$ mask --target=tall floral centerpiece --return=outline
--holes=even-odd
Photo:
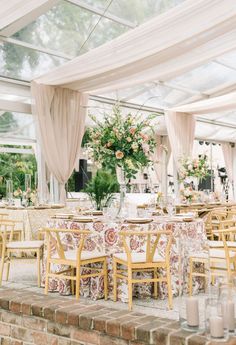
[[[195,182],[195,186],[197,190],[199,180],[203,179],[204,178],[209,175],[209,164],[208,157],[205,155],[200,155],[196,158],[184,157],[180,159],[179,180],[184,183],[188,185],[192,182]]]
[[[102,122],[98,121],[94,116],[91,116],[96,125],[96,127],[90,129],[90,141],[89,146],[92,150],[93,159],[105,168],[114,170],[115,168],[117,174],[117,178],[120,185],[120,214],[123,206],[126,189],[126,184],[130,178],[134,177],[140,168],[149,166],[152,162],[150,156],[156,145],[154,137],[154,132],[150,123],[150,122],[154,117],[153,115],[147,116],[144,121],[141,117],[136,117],[131,114],[123,116],[119,107],[118,106],[114,106],[111,114],[105,114]]]

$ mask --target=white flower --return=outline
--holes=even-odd
[[[133,143],[131,146],[131,148],[134,150],[132,151],[137,151],[139,146],[138,143]]]

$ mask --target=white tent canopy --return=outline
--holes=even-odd
[[[22,0],[11,0],[1,5],[0,48],[0,117],[4,120],[7,115],[6,111],[11,111],[19,129],[14,131],[0,123],[0,141],[9,143],[10,139],[20,143],[35,142],[36,138],[32,127],[25,127],[32,122],[30,106],[30,83],[32,79],[49,84],[60,84],[90,93],[89,111],[100,117],[104,109],[109,111],[111,103],[117,100],[123,100],[125,105],[135,113],[140,108],[142,112],[148,111],[162,113],[166,109],[225,94],[236,90],[235,1],[197,0],[150,0],[146,2],[138,0],[113,0],[108,8],[108,1],[102,0],[93,1],[89,0],[72,1],[68,0],[32,0],[22,3]],[[215,113],[196,115],[195,137],[219,141],[236,141],[235,136],[236,122],[234,110],[221,112],[216,109]],[[162,134],[166,134],[164,117],[160,115],[157,131]],[[75,67],[68,73],[70,65]],[[67,15],[72,20],[66,21]],[[59,65],[58,69],[52,70]]]
[[[175,77],[216,57],[220,54],[233,50],[236,46],[236,32],[235,28],[236,4],[234,0],[189,0],[164,14],[152,20],[106,44],[79,57],[50,73],[37,79],[37,82],[52,85],[60,85],[83,92],[115,90],[149,81],[158,80],[164,81]]]

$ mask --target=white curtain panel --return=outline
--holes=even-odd
[[[172,111],[167,111],[165,114],[165,118],[168,136],[169,137],[170,145],[173,156],[177,169],[179,168],[179,159],[184,156],[191,156],[193,147],[194,138],[196,121],[194,115]]]
[[[65,202],[65,185],[73,171],[74,167],[79,156],[80,149],[85,127],[86,107],[88,100],[87,96],[79,92],[57,87],[41,85],[34,82],[31,85],[32,94],[34,102],[33,107],[33,114],[35,115],[36,125],[45,160],[50,171],[60,184],[60,202]]]
[[[49,73],[37,79],[38,82],[50,85],[59,85],[84,92],[98,91],[103,92],[132,86],[137,84],[155,80],[167,80],[203,64],[224,53],[236,48],[236,30],[235,26],[236,6],[236,0],[188,0],[161,15],[107,43],[78,57]]]
[[[169,140],[168,136],[163,136],[156,134],[156,141],[157,145],[154,151],[155,152],[151,155],[151,159],[153,162],[153,167],[158,181],[161,182],[162,178],[163,164],[168,164],[171,154],[171,149]],[[166,155],[166,160],[167,161],[163,162],[163,150],[167,150]]]
[[[234,148],[232,147],[231,147],[230,143],[225,143],[221,144],[222,149],[227,173],[230,183],[233,183],[233,175],[234,157],[234,151],[233,153]]]

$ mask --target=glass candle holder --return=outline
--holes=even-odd
[[[187,238],[181,235],[179,241],[179,317],[181,328],[188,331],[195,331],[197,332],[205,330],[205,301],[206,295],[209,291],[210,274],[209,273],[210,262],[209,257],[209,248],[206,246],[204,241],[201,241],[200,237],[195,239]],[[205,294],[200,294],[201,287]]]
[[[6,180],[6,196],[8,204],[11,204],[13,201],[13,182],[10,178],[9,180]]]
[[[26,192],[30,190],[31,190],[31,175],[29,174],[25,174],[25,190]]]
[[[219,300],[221,301],[222,309],[222,313],[224,324],[225,327],[228,328],[229,334],[232,335],[236,334],[235,322],[235,318],[236,312],[235,314],[236,304],[236,291],[233,282],[231,283],[223,283],[219,288]]]
[[[210,297],[206,299],[206,331],[208,339],[215,342],[220,342],[228,340],[229,333],[228,330],[228,324],[225,312],[227,311],[226,306],[225,308],[224,303],[221,299],[213,297]]]

